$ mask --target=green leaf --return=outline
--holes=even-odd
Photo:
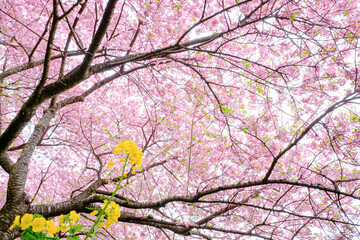
[[[221,109],[223,113],[225,113],[229,115],[230,117],[232,109],[233,108],[222,107]]]
[[[78,236],[69,236],[68,235],[67,240],[80,240],[80,237]]]
[[[335,63],[339,57],[333,56],[332,59]]]
[[[76,232],[81,231],[84,227],[85,226],[78,224],[80,225],[75,225],[73,228],[69,229],[69,233],[71,234],[75,234]]]
[[[255,86],[254,88],[257,90],[259,94],[263,93],[264,91],[261,86]]]
[[[29,232],[27,232],[19,238],[22,240],[33,240],[42,239],[37,237],[39,236],[35,236]]]
[[[249,67],[250,65],[250,63],[248,61],[244,60],[243,59],[242,63],[245,67]]]
[[[349,44],[351,41],[352,39],[353,41],[354,37],[350,32],[348,34],[347,32],[347,37]]]
[[[298,12],[293,12],[295,13],[291,16],[290,21],[292,21],[296,20],[296,15],[298,15]]]
[[[356,122],[360,122],[360,118],[354,114],[350,114],[350,121]]]
[[[183,6],[178,3],[180,2],[176,2],[176,6],[175,4],[174,7],[172,8],[175,8],[178,12],[179,10],[179,9]]]

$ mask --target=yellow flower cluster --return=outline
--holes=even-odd
[[[55,233],[59,231],[60,230],[59,226],[55,226],[55,224],[53,220],[46,220],[45,218],[41,217],[34,217],[34,215],[30,214],[24,214],[24,217],[23,215],[20,222],[20,215],[16,216],[14,221],[12,225],[10,226],[9,230],[13,230],[16,227],[21,227],[22,231],[30,227],[32,227],[32,231],[35,232],[41,232],[45,230],[46,228],[46,232],[49,236],[53,237]]]
[[[59,218],[59,225],[60,231],[65,232],[66,232],[68,228],[72,228],[74,225],[74,223],[80,221],[80,214],[75,211],[71,211],[69,215],[69,220],[70,218],[69,225],[66,225],[64,221],[64,217],[62,214]]]
[[[133,141],[125,141],[123,142],[119,142],[118,146],[115,148],[114,153],[118,154],[122,152],[123,152],[129,155],[130,161],[130,163],[134,165],[133,168],[133,174],[135,170],[140,168],[142,165],[142,157],[143,153],[142,152],[136,145]],[[111,161],[109,161],[109,166],[114,163]],[[123,159],[120,161],[124,161]]]
[[[74,223],[79,221],[80,219],[80,214],[77,214],[76,211],[71,211],[69,215],[70,222],[69,224],[71,225],[66,225],[64,222],[64,218],[62,214],[59,218],[59,226],[55,226],[55,224],[53,220],[46,220],[45,218],[41,217],[36,217],[32,214],[25,213],[22,217],[20,222],[20,216],[16,216],[14,221],[12,225],[10,226],[9,230],[13,230],[16,227],[21,227],[22,231],[30,227],[32,227],[32,231],[35,232],[43,232],[45,229],[47,234],[51,237],[53,237],[55,233],[60,231],[65,232],[70,228],[74,227]]]
[[[110,227],[113,223],[117,222],[119,217],[120,217],[120,208],[118,204],[117,204],[113,201],[111,201],[107,207],[106,206],[105,212],[107,220],[105,223],[105,227],[106,229]],[[94,216],[98,214],[98,211],[93,211],[90,215]],[[104,208],[107,203],[107,200],[104,200],[104,205],[101,207]],[[99,225],[100,228],[104,226],[104,223],[101,222]]]

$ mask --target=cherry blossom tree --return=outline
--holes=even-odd
[[[60,215],[77,211],[85,228],[79,234],[84,237],[95,219],[89,213],[111,195],[122,174],[121,156],[113,153],[118,142],[132,140],[143,151],[142,168],[127,166],[124,180],[114,199],[122,211],[119,220],[107,229],[99,229],[97,239],[349,239],[359,236],[360,170],[360,87],[358,71],[359,57],[359,5],[357,1],[333,0],[203,0],[195,1],[173,0],[60,0],[46,1],[24,0],[3,0],[0,9],[0,84],[0,185],[0,239],[14,239],[22,235],[19,228],[8,230],[17,215],[38,214],[57,222]],[[67,233],[59,232],[60,238],[65,240]]]

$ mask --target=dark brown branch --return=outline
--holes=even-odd
[[[106,8],[104,12],[103,17],[94,37],[93,38],[88,50],[82,63],[80,66],[80,72],[84,74],[87,73],[90,66],[95,56],[95,54],[98,49],[109,26],[116,6],[118,0],[109,0],[107,4]]]
[[[44,135],[44,133],[48,128],[50,121],[55,115],[55,111],[52,109],[47,109],[39,122],[36,126],[34,132],[33,132],[19,158],[12,169],[10,173],[8,193],[7,199],[12,199],[18,197],[23,194],[24,189],[26,180],[29,160],[33,152],[41,139]],[[17,188],[17,191],[13,190]]]
[[[45,61],[46,60],[42,59],[41,60],[30,62],[13,67],[11,69],[7,70],[0,74],[0,79],[3,79],[14,74],[19,73],[25,70],[26,70],[39,66],[43,65]],[[85,54],[80,50],[78,51],[76,51],[68,52],[67,56],[77,56]],[[53,60],[58,59],[63,57],[63,54],[59,54],[51,57],[50,60]],[[97,52],[103,52],[103,50],[102,49]]]
[[[41,36],[36,43],[34,47],[28,57],[29,58],[29,62],[33,61],[32,60],[33,55],[36,51],[37,47],[39,46],[41,42],[44,38],[46,33],[47,33],[49,24],[50,24],[51,20],[53,17],[53,13],[52,13],[49,18],[44,28],[44,30]]]
[[[303,139],[308,132],[327,115],[336,109],[356,99],[360,98],[357,94],[356,92],[350,94],[340,101],[334,104],[330,107],[321,115],[317,118],[311,123],[306,128],[299,136],[275,157],[268,171],[264,177],[262,181],[265,182],[268,180],[273,170],[279,159],[293,147],[302,139]]]
[[[11,122],[8,127],[0,137],[0,155],[7,149],[20,133],[27,123],[30,121],[39,105],[46,100],[72,87],[89,77],[88,72],[90,65],[108,27],[117,1],[115,0],[110,0],[107,5],[103,18],[97,32],[92,40],[88,51],[81,65],[65,76],[65,79],[71,79],[72,84],[68,85],[64,88],[62,81],[58,81],[55,83],[59,83],[63,86],[57,92],[53,92],[51,95],[47,95],[46,85],[44,89],[43,88],[46,80],[48,69],[48,65],[44,66],[44,70],[42,78],[37,88],[22,107],[16,116]],[[45,57],[45,64],[48,64],[50,58],[50,54]],[[56,24],[53,23],[53,30],[56,31]],[[54,12],[54,20],[59,16]],[[49,40],[49,48],[53,42]],[[54,11],[57,8],[54,5]],[[41,94],[44,90],[45,94]],[[50,36],[54,37],[51,33]]]
[[[62,214],[68,214],[71,210],[75,210],[79,212],[92,212],[86,208],[88,201],[88,197],[92,195],[94,191],[108,182],[104,179],[100,179],[91,184],[88,188],[78,195],[66,201],[60,203],[50,204],[46,204],[31,206],[29,209],[29,213],[37,213],[42,215],[45,217],[51,217],[58,216]]]
[[[226,185],[221,186],[198,192],[195,194],[188,196],[172,196],[156,202],[139,202],[120,200],[115,200],[118,204],[124,207],[135,209],[148,208],[154,208],[165,207],[167,203],[175,202],[179,202],[194,203],[199,202],[200,198],[228,190],[239,189],[245,189],[247,188],[263,186],[275,184],[284,185],[297,186],[307,188],[320,190],[326,192],[340,195],[352,198],[360,201],[360,196],[330,188],[317,184],[311,184],[303,182],[284,180],[268,180],[267,182],[259,181],[254,181],[243,183],[232,184]],[[100,202],[103,200],[97,196],[92,196],[88,198],[88,203],[96,202]]]
[[[5,152],[1,155],[0,156],[0,166],[3,168],[5,172],[10,173],[10,171],[14,163],[12,161],[6,152]]]

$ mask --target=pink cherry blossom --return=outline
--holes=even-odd
[[[248,1],[212,0],[190,1],[151,0],[141,1],[98,0],[60,1],[8,0],[1,4],[0,15],[0,239],[14,239],[21,236],[21,228],[9,229],[17,215],[40,214],[48,220],[76,211],[82,216],[80,221],[88,231],[93,223],[84,218],[110,196],[121,176],[124,156],[113,153],[119,142],[133,141],[143,153],[142,167],[127,165],[123,183],[113,201],[120,206],[121,216],[107,231],[101,229],[97,239],[214,239],[308,239],[353,239],[359,236],[360,165],[360,88],[358,72],[360,23],[358,19],[360,9],[356,1],[276,1],[256,0]]]

